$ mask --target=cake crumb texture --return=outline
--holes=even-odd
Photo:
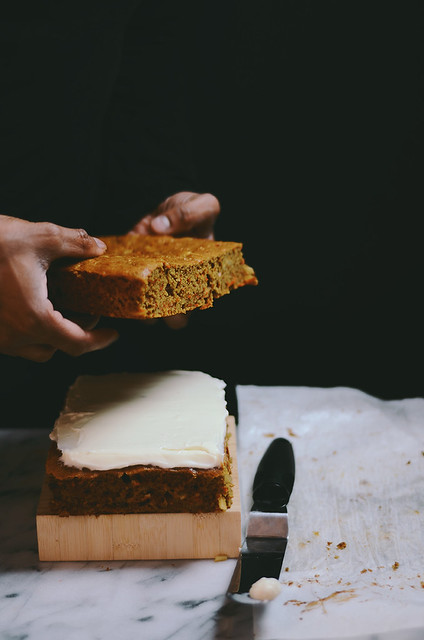
[[[101,256],[50,269],[49,276],[49,294],[56,305],[73,311],[119,318],[159,318],[187,312],[197,308],[205,309],[212,306],[214,300],[242,286],[257,284],[257,279],[253,269],[244,262],[241,243],[192,238],[176,238],[169,236],[146,236],[129,234],[121,236],[108,236],[100,238],[107,244],[107,251]]]

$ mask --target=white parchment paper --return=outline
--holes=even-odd
[[[251,488],[257,464],[273,437],[285,437],[293,444],[296,463],[296,479],[289,507],[289,541],[280,580],[283,586],[281,595],[256,614],[256,639],[263,640],[350,638],[404,630],[405,634],[417,629],[413,637],[424,638],[424,399],[382,401],[351,388],[317,388],[237,386],[239,410],[238,452],[244,518],[251,506]]]

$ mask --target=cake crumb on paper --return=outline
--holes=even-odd
[[[355,592],[355,589],[348,589],[346,590],[342,590],[336,591],[327,596],[312,601],[288,600],[284,603],[284,606],[291,604],[298,606],[304,606],[302,613],[321,607],[324,613],[328,613],[327,612],[325,605],[328,602],[332,600],[336,602],[345,602],[358,596]]]

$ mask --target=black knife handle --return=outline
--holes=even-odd
[[[293,487],[295,475],[295,463],[293,449],[291,443],[284,438],[276,438],[271,443],[261,459],[256,472],[253,484],[253,503],[252,510],[256,511],[275,512],[280,512],[284,511],[290,497]]]

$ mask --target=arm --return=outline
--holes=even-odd
[[[0,353],[40,362],[48,361],[58,349],[75,356],[106,347],[117,338],[117,332],[108,329],[88,330],[64,317],[59,311],[55,310],[48,297],[46,273],[52,261],[63,257],[81,259],[101,255],[105,249],[104,244],[80,229],[70,229],[50,223],[34,223],[12,217],[0,215]]]

